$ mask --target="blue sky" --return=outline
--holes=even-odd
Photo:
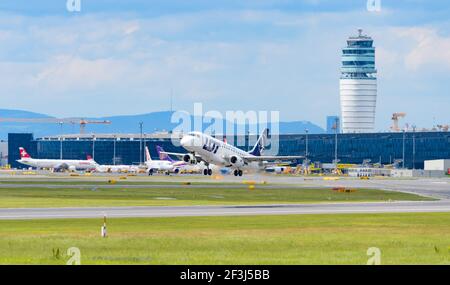
[[[381,0],[382,10],[378,13],[366,11],[366,0],[337,1],[327,0],[290,0],[208,1],[81,0],[81,13],[71,13],[66,10],[66,0],[43,0],[37,1],[1,0],[0,8],[0,83],[2,87],[1,108],[14,108],[46,113],[56,116],[96,116],[143,113],[168,109],[171,89],[174,95],[174,108],[191,111],[194,102],[203,102],[205,110],[279,110],[281,120],[309,120],[324,127],[326,115],[339,114],[339,84],[340,50],[345,44],[345,39],[360,27],[375,40],[378,75],[377,130],[387,130],[392,112],[408,112],[405,121],[420,128],[450,122],[450,3],[446,1],[407,0],[401,1]]]

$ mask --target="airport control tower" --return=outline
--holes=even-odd
[[[358,35],[347,38],[347,47],[342,49],[342,62],[340,84],[340,93],[341,113],[342,131],[345,133],[366,133],[374,131],[377,92],[377,84],[375,64],[375,49],[373,46],[373,38],[363,35],[362,29],[358,29]]]

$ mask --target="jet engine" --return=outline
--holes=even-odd
[[[58,169],[63,171],[68,170],[69,170],[69,165],[67,163],[63,163],[57,167]]]
[[[243,167],[244,165],[244,161],[241,157],[237,156],[231,156],[230,161],[233,166],[238,167]]]
[[[187,154],[183,156],[183,161],[187,163],[194,164],[198,163],[197,162],[196,157],[192,154]]]

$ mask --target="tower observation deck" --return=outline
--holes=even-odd
[[[340,96],[342,129],[344,133],[365,133],[374,131],[377,90],[377,85],[375,63],[375,49],[373,46],[373,38],[362,34],[362,30],[359,28],[357,36],[352,36],[347,39],[347,46],[342,49],[342,60],[340,84]]]

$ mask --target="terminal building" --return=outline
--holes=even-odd
[[[33,158],[44,158],[85,159],[87,155],[91,156],[100,164],[138,164],[144,160],[144,145],[148,147],[153,158],[157,158],[156,145],[162,146],[166,151],[177,152],[185,152],[182,147],[174,146],[169,134],[146,134],[142,136],[129,134],[64,135],[62,141],[58,136],[52,137],[35,138],[29,133],[9,133],[8,138],[8,163],[14,168],[21,168],[26,167],[16,162],[19,157],[18,147],[24,147]],[[366,161],[387,165],[406,158],[399,166],[412,169],[424,169],[424,160],[445,159],[450,159],[450,132],[435,132],[377,133],[350,133],[337,135],[337,157],[341,163],[360,164]],[[306,144],[308,144],[308,153],[307,158],[312,162],[331,163],[334,159],[336,138],[335,134],[281,134],[279,138],[279,155],[306,155]],[[243,149],[248,151],[251,147],[246,145]]]

